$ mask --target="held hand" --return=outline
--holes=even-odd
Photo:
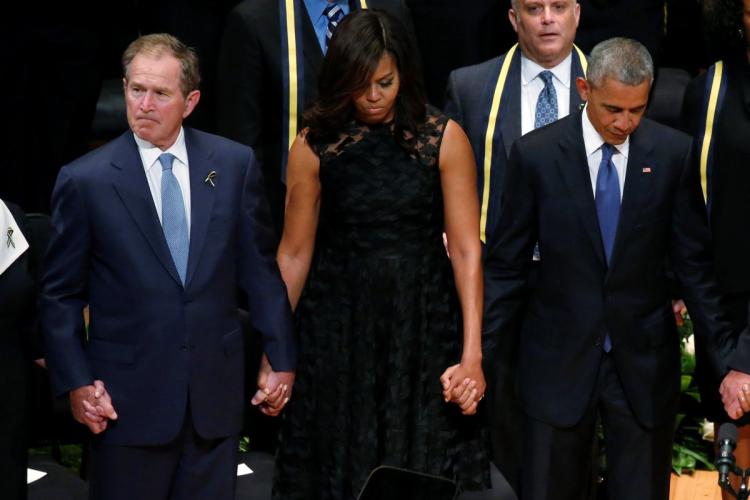
[[[71,391],[69,395],[72,413],[75,420],[87,426],[95,435],[105,431],[109,420],[116,420],[118,416],[112,404],[111,396],[110,396],[101,380],[95,380],[93,385],[83,386]]]
[[[288,402],[291,396],[295,376],[294,372],[277,372],[273,370],[265,354],[262,358],[257,380],[258,389],[251,401],[253,405],[258,406],[261,412],[270,416],[277,416]]]
[[[739,418],[750,409],[750,402],[747,401],[750,399],[750,375],[735,370],[731,370],[721,382],[720,391],[725,410],[730,418],[737,419]]]
[[[682,299],[677,299],[672,301],[672,310],[675,318],[675,322],[677,326],[682,326],[684,322],[684,316],[687,312],[686,305]]]
[[[441,375],[440,379],[443,389],[443,395],[447,403],[449,401],[457,404],[461,409],[463,414],[470,415],[476,413],[477,405],[484,397],[486,385],[480,361],[462,361],[461,363],[450,367]]]

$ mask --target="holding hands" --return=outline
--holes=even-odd
[[[460,364],[453,365],[447,368],[440,377],[440,381],[443,388],[443,395],[446,402],[452,402],[458,405],[464,415],[472,415],[476,413],[478,404],[484,397],[486,388],[486,384],[481,365],[481,361],[474,361],[462,360]]]
[[[250,402],[255,406],[258,406],[261,412],[269,416],[278,416],[288,402],[291,396],[295,376],[295,372],[277,372],[273,370],[266,355],[263,354],[257,380],[258,389]]]
[[[106,430],[109,420],[116,420],[118,417],[112,403],[111,397],[107,391],[104,384],[101,380],[95,380],[93,384],[77,388],[69,393],[70,402],[72,414],[76,421],[85,425],[90,429],[92,433],[98,434]]]
[[[746,413],[750,412],[750,375],[736,370],[730,370],[723,380],[720,386],[720,391],[725,410],[730,418],[737,419],[741,417]]]

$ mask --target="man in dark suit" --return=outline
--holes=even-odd
[[[56,394],[69,394],[73,416],[94,431],[91,483],[92,499],[233,499],[243,402],[247,395],[243,386],[243,341],[238,319],[237,290],[246,291],[251,321],[263,335],[266,358],[254,401],[271,414],[278,413],[290,396],[295,358],[289,301],[275,261],[275,243],[258,164],[249,148],[231,141],[181,126],[200,100],[198,64],[196,54],[171,35],[157,34],[138,38],[123,54],[124,92],[131,131],[61,169],[53,195],[52,230],[43,283],[42,312],[48,363]],[[91,321],[86,329],[81,311],[88,304]]]
[[[508,154],[512,145],[520,136],[577,110],[581,101],[574,84],[576,78],[585,75],[586,59],[574,45],[580,10],[576,0],[512,0],[508,15],[519,41],[505,54],[477,65],[459,69],[451,73],[447,87],[446,112],[464,128],[472,145],[477,164],[478,192],[481,205],[480,229],[482,242],[487,242],[495,230],[500,212],[500,199]],[[493,460],[512,485],[517,486],[520,473],[520,409],[514,390],[517,361],[517,335],[489,335],[500,342],[492,350],[495,354],[487,358],[488,394]]]
[[[298,121],[306,104],[311,103],[317,94],[317,81],[326,46],[326,32],[335,30],[335,25],[345,15],[360,8],[377,8],[386,10],[398,17],[412,31],[409,12],[403,0],[243,0],[228,16],[218,61],[217,102],[218,133],[254,148],[262,166],[275,226],[280,233],[283,222],[286,162],[288,149],[300,128]]]
[[[589,478],[591,451],[599,413],[604,427],[610,499],[659,499],[668,498],[673,428],[680,390],[680,352],[664,265],[669,261],[689,307],[696,332],[710,348],[712,369],[724,375],[727,349],[731,349],[730,329],[722,314],[711,261],[710,238],[697,175],[691,163],[690,137],[643,118],[654,71],[648,51],[638,42],[617,37],[597,45],[590,55],[587,79],[577,78],[576,85],[586,105],[584,110],[519,139],[512,148],[508,164],[501,219],[488,249],[485,267],[486,290],[486,320],[489,329],[505,333],[512,318],[522,314],[519,369],[520,394],[524,412],[524,458],[523,499],[575,499],[583,497]],[[525,308],[521,307],[529,268],[528,254],[537,240],[542,254],[537,283]]]

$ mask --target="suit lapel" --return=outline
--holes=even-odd
[[[583,138],[581,123],[581,111],[571,114],[566,132],[559,145],[562,150],[562,155],[557,162],[557,166],[574,202],[586,232],[593,246],[595,252],[602,265],[606,264],[592,188]]]
[[[216,171],[215,183],[220,182],[220,173],[217,166],[211,164],[212,151],[207,151],[199,146],[194,131],[185,127],[185,139],[188,156],[191,196],[191,221],[189,253],[186,280],[186,287],[189,285],[197,267],[206,238],[215,198],[216,188],[205,180],[211,171]]]
[[[319,75],[324,55],[320,47],[311,19],[312,16],[317,16],[317,13],[308,13],[304,2],[298,1],[297,7],[303,15],[299,16],[302,24],[301,29],[303,50],[304,56],[308,63],[313,75]]]
[[[505,152],[505,158],[509,156],[512,144],[520,137],[522,128],[521,123],[521,50],[516,50],[511,66],[508,73],[507,81],[501,103],[501,111],[499,114],[500,126]]]
[[[151,248],[165,269],[180,286],[181,281],[176,269],[163,232],[144,171],[143,165],[131,132],[127,132],[119,138],[113,157],[112,166],[115,171],[113,178],[113,187]]]
[[[651,154],[654,145],[646,133],[638,133],[642,129],[637,129],[630,137],[629,156],[627,166],[619,219],[613,252],[610,264],[610,269],[617,263],[617,259],[629,237],[630,232],[638,220],[640,211],[645,201],[649,199],[653,176],[651,172],[652,164]]]

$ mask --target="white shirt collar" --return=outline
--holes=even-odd
[[[171,146],[164,152],[158,147],[147,141],[140,138],[134,134],[135,141],[138,147],[139,153],[146,169],[148,170],[156,164],[160,155],[167,152],[173,154],[178,161],[185,165],[188,165],[188,158],[186,148],[184,133],[184,128],[180,126],[180,131],[177,138],[172,146]]]
[[[551,71],[556,79],[567,88],[570,88],[571,69],[572,59],[572,52],[557,65],[551,68],[545,68],[523,55],[521,55],[521,71],[522,85],[526,85],[539,75],[542,71],[547,70]]]
[[[22,233],[10,210],[4,202],[0,199],[0,275],[29,248],[29,244]]]
[[[596,130],[590,120],[587,113],[588,104],[586,104],[582,113],[582,126],[584,143],[587,157],[591,156],[595,152],[600,149],[605,142],[601,136]],[[629,152],[629,135],[622,144],[612,146],[627,160]]]

